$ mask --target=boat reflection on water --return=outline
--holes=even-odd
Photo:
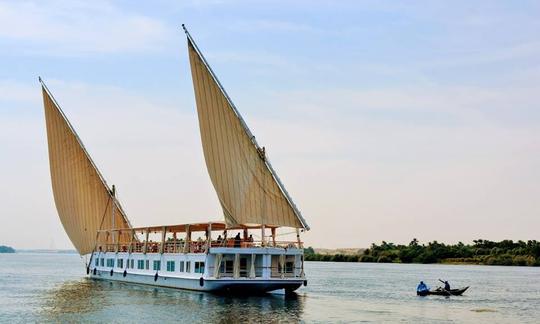
[[[82,315],[94,312],[101,308],[107,301],[107,296],[100,284],[86,278],[81,278],[83,279],[67,281],[59,286],[47,291],[42,298],[43,302],[41,310],[41,314],[47,319],[53,321],[63,320],[62,321],[68,320],[71,315],[76,316],[78,319]]]
[[[43,302],[39,316],[45,321],[59,322],[98,321],[106,321],[112,318],[127,322],[156,321],[175,321],[188,320],[208,322],[280,321],[293,322],[302,321],[305,296],[294,294],[268,294],[260,296],[225,296],[202,292],[186,291],[167,288],[128,284],[119,282],[97,281],[85,279],[68,281],[48,291],[42,297]]]

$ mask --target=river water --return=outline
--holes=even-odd
[[[299,289],[296,297],[286,297],[280,294],[255,297],[227,297],[210,294],[139,285],[94,281],[86,278],[83,260],[76,254],[19,253],[15,254],[0,254],[0,323],[52,322],[115,322],[120,323],[213,322],[382,322],[449,323],[484,323],[540,322],[540,268],[516,267],[441,265],[421,265],[307,262],[306,270],[309,280],[308,286]],[[415,288],[420,279],[434,286],[438,278],[447,278],[454,287],[471,286],[464,296],[447,298],[438,296],[420,297],[415,296]]]

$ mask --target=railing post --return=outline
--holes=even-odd
[[[296,232],[298,247],[299,249],[303,247],[300,245],[302,245],[300,237],[300,232],[299,228],[296,228]]]
[[[272,238],[273,247],[277,246],[276,245],[276,228],[271,228],[271,232]]]

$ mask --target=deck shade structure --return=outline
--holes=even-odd
[[[112,192],[88,154],[79,138],[60,108],[44,84],[42,82],[42,90],[46,121],[51,178],[54,198],[58,214],[65,230],[76,249],[82,255],[90,253],[95,249],[98,230],[117,228],[129,229],[131,226],[123,210],[117,200],[113,198]],[[115,237],[108,237],[106,241],[113,243],[117,240],[130,241],[131,231],[123,231]]]
[[[266,156],[265,149],[260,147],[230,99],[209,66],[188,32],[184,29],[188,38],[188,49],[197,108],[201,138],[207,169],[223,210],[225,222],[230,226],[241,224],[266,224],[270,225],[310,229],[292,201],[270,164]]]

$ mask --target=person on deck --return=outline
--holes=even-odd
[[[241,246],[240,242],[241,244],[241,237],[239,232],[235,237],[234,242],[234,247],[240,248],[239,247]]]
[[[422,281],[421,281],[419,285],[417,287],[417,292],[424,292],[429,290],[429,289],[426,284]]]
[[[216,241],[217,245],[220,246],[221,246],[223,240],[221,236],[222,235],[219,235]]]

